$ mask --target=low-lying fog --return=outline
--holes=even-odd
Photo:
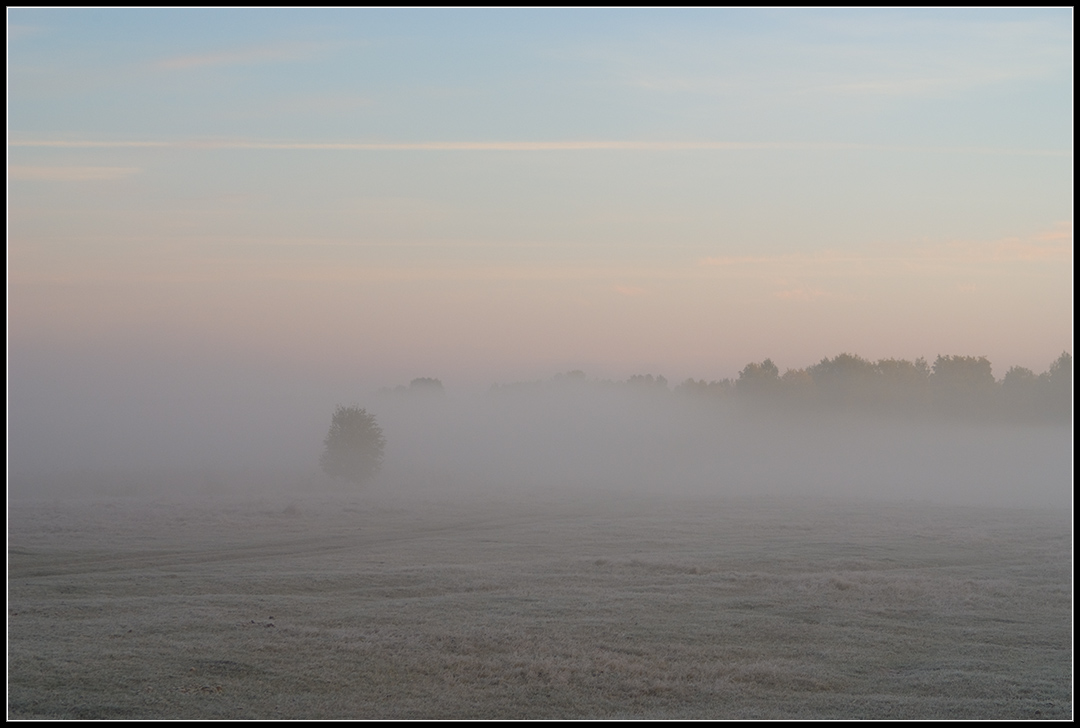
[[[960,419],[873,416],[823,411],[780,411],[690,397],[666,386],[640,387],[558,378],[533,385],[499,387],[477,393],[383,390],[354,401],[375,415],[386,436],[385,468],[375,481],[356,490],[433,491],[446,494],[458,489],[516,493],[531,491],[679,493],[728,495],[797,494],[986,505],[1065,508],[1071,503],[1071,428],[1066,424],[981,423]],[[105,391],[81,402],[13,400],[10,412],[9,493],[14,497],[71,494],[211,495],[217,493],[321,495],[355,487],[335,485],[319,472],[318,461],[334,407],[328,401],[288,387],[263,400],[251,384],[247,390],[210,392],[200,398],[156,394],[124,402]]]
[[[388,439],[386,477],[407,482],[475,484],[505,489],[582,488],[724,495],[785,494],[931,500],[977,504],[1040,506],[1067,505],[1070,497],[1070,436],[1067,428],[897,420],[831,414],[751,412],[699,402],[682,401],[665,393],[592,392],[575,389],[496,393],[474,401],[384,402],[379,407]]]
[[[9,717],[24,719],[731,718],[890,719],[1071,718],[1071,438],[1066,424],[1009,424],[931,416],[858,416],[691,397],[654,380],[644,386],[565,378],[471,394],[403,387],[357,401],[375,415],[387,439],[383,472],[364,486],[340,483],[318,472],[335,403],[292,388],[261,399],[255,387],[207,394],[114,401],[101,390],[98,409],[53,401],[55,419],[25,417],[26,399],[12,404],[9,504]]]

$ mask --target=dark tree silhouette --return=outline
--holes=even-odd
[[[992,403],[992,399],[996,391],[996,382],[992,374],[991,362],[984,356],[945,356],[939,355],[933,365],[929,382],[939,411],[947,415],[980,416],[986,414]]]
[[[967,420],[1069,423],[1073,414],[1072,354],[1064,351],[1042,375],[1022,367],[1011,367],[1000,382],[993,378],[991,363],[986,356],[938,356],[931,368],[921,356],[913,361],[889,358],[873,362],[846,352],[803,369],[789,369],[782,375],[770,359],[746,365],[736,380],[711,381],[688,379],[674,390],[685,398],[722,402],[739,400],[791,411],[830,411],[906,417],[925,417]],[[629,384],[639,384],[650,378],[632,377]]]
[[[385,444],[383,433],[372,414],[357,406],[338,406],[333,416],[329,432],[324,441],[324,450],[320,458],[320,467],[330,476],[362,484],[374,477],[381,469]]]
[[[1003,414],[1007,417],[1022,419],[1038,416],[1041,396],[1047,379],[1046,375],[1038,377],[1028,368],[1013,365],[1006,373],[1001,383],[1001,406]]]
[[[436,378],[430,378],[423,377],[413,379],[410,383],[408,391],[412,393],[430,395],[443,396],[445,393],[442,382]]]
[[[729,396],[734,389],[735,385],[731,379],[725,379],[716,381],[696,380],[690,378],[674,389],[678,394],[693,398],[709,398],[721,400]]]
[[[646,375],[632,375],[627,382],[628,386],[640,391],[651,390],[667,390],[667,379],[661,375],[654,378],[652,374]]]
[[[1045,378],[1045,411],[1052,416],[1063,421],[1068,421],[1072,415],[1073,390],[1072,383],[1073,368],[1072,355],[1064,351],[1045,374],[1041,375],[1040,379]]]
[[[790,405],[796,407],[806,407],[813,406],[817,393],[814,380],[807,369],[792,369],[788,368],[780,379],[783,396]]]
[[[873,406],[881,412],[910,415],[925,411],[930,400],[929,385],[931,371],[926,360],[920,357],[913,361],[892,358],[879,360],[875,365],[877,373],[873,398]]]
[[[985,356],[976,357],[972,356],[943,356],[939,355],[932,368],[932,378],[941,385],[963,390],[977,390],[991,388],[995,382],[991,369],[991,364]]]
[[[856,355],[842,353],[831,360],[827,357],[819,363],[808,368],[807,370],[821,399],[827,404],[854,407],[859,407],[872,404],[881,372],[875,364]]]
[[[765,359],[761,364],[750,363],[740,372],[736,384],[737,391],[752,395],[771,394],[776,392],[780,381],[779,371],[776,365],[769,359]]]

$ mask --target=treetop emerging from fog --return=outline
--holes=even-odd
[[[338,406],[333,415],[330,429],[324,441],[324,450],[320,458],[320,464],[325,474],[361,485],[372,479],[381,470],[386,442],[383,433],[374,416],[358,406]]]

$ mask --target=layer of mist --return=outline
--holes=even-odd
[[[128,425],[103,416],[65,431],[58,424],[54,441],[31,438],[35,430],[13,416],[9,492],[14,497],[103,494],[207,497],[235,493],[297,497],[376,490],[451,494],[456,491],[566,493],[837,496],[1001,506],[1064,507],[1071,503],[1071,427],[1059,422],[897,416],[831,407],[778,407],[749,398],[694,396],[688,387],[669,388],[663,378],[637,377],[625,383],[599,382],[574,373],[543,382],[497,387],[480,394],[447,393],[436,379],[416,380],[412,386],[381,390],[358,403],[374,414],[387,439],[384,471],[373,481],[360,486],[333,482],[318,471],[318,461],[332,409],[315,399],[303,403],[298,391],[261,404],[261,410],[240,406],[224,414],[221,401],[174,402],[172,408],[133,414]]]
[[[486,396],[463,399],[385,394],[374,403],[388,438],[386,480],[395,484],[422,483],[435,488],[469,487],[496,490],[565,490],[735,496],[756,495],[844,496],[878,499],[1044,507],[1068,505],[1071,497],[1071,441],[1069,428],[1061,426],[880,417],[835,411],[780,412],[773,409],[695,401],[659,387],[613,386],[559,378],[543,385],[498,388]]]

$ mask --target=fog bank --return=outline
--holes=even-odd
[[[578,377],[561,377],[547,382],[498,388],[476,394],[399,389],[373,393],[356,401],[374,414],[387,439],[384,470],[373,482],[360,486],[331,482],[317,468],[336,393],[282,385],[271,398],[259,387],[185,397],[183,390],[125,402],[87,401],[72,411],[55,402],[55,423],[25,415],[30,403],[16,399],[9,438],[9,493],[15,498],[63,495],[141,495],[202,498],[228,494],[303,496],[372,491],[452,494],[456,492],[697,495],[800,495],[1063,509],[1071,504],[1071,427],[1051,424],[892,417],[819,409],[786,410],[683,396],[658,379],[640,378],[632,383],[597,383]],[[138,412],[138,401],[152,405]]]

